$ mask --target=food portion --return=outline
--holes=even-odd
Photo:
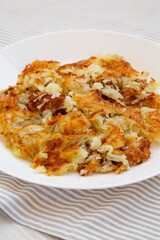
[[[11,150],[15,156],[31,161],[31,166],[38,173],[45,173],[48,175],[62,175],[71,172],[78,172],[82,177],[94,173],[102,173],[115,172],[118,174],[128,169],[128,168],[142,163],[149,159],[150,155],[150,148],[152,141],[160,141],[160,96],[155,90],[160,86],[153,78],[149,79],[149,72],[138,72],[123,58],[117,55],[110,55],[104,56],[101,55],[71,64],[61,66],[59,62],[53,61],[36,61],[27,65],[18,77],[18,81],[16,85],[0,92],[0,137]]]

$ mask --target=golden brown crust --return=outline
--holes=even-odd
[[[27,105],[28,109],[33,112],[38,111],[42,112],[47,109],[49,109],[55,111],[60,108],[64,104],[65,96],[66,95],[62,94],[60,96],[52,98],[53,95],[49,93],[45,93],[35,92],[34,93],[30,95],[29,99],[29,103]]]
[[[33,62],[31,63],[33,64],[30,64],[26,65],[25,69],[22,72],[22,77],[23,77],[27,74],[40,71],[40,70],[45,69],[53,69],[57,70],[59,66],[59,62],[55,61],[41,61],[37,60]]]
[[[15,87],[10,87],[1,93],[0,94],[0,109],[2,109],[6,107],[13,107],[17,105],[19,101],[19,93],[17,88]]]
[[[135,70],[133,68],[130,64],[131,63],[129,63],[123,59],[121,59],[121,58],[117,60],[113,59],[112,59],[109,61],[102,58],[101,60],[100,58],[100,61],[102,65],[102,67],[103,67],[107,70],[108,76],[113,77],[120,77],[124,76],[128,77],[133,74],[137,74],[138,72]]]
[[[150,140],[145,138],[141,139],[140,139],[137,143],[136,138],[129,138],[131,139],[127,139],[124,151],[131,166],[140,164],[141,163],[147,160],[150,156],[150,151],[149,151],[151,143]]]

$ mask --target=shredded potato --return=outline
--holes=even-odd
[[[118,174],[132,166],[138,165],[149,159],[150,155],[150,148],[152,141],[160,141],[160,96],[155,92],[159,85],[152,77],[148,82],[148,72],[138,72],[123,58],[117,55],[111,55],[103,56],[99,55],[94,57],[71,64],[61,66],[59,62],[53,61],[36,61],[27,65],[18,77],[18,81],[16,85],[0,92],[0,126],[1,138],[16,157],[23,158],[31,162],[31,167],[35,169],[36,173],[44,173],[48,175],[62,175],[69,172],[78,172],[82,177],[94,173],[103,173],[114,172]]]

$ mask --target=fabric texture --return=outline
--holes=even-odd
[[[67,190],[45,187],[21,181],[5,174],[0,172],[0,207],[12,218],[16,221],[27,226],[52,235],[64,240],[160,240],[160,176],[135,184],[117,188],[98,190]],[[112,30],[136,34],[156,42],[160,43],[160,0],[126,0],[122,1],[118,0],[46,0],[0,0],[0,48],[5,46],[18,40],[38,34],[57,30],[78,29],[85,29]],[[1,162],[5,159],[0,159]]]

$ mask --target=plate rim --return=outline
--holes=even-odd
[[[14,42],[5,46],[0,49],[0,53],[11,47],[15,46],[21,43],[26,42],[30,40],[44,36],[55,35],[65,33],[77,33],[82,32],[86,33],[87,32],[104,33],[108,33],[120,35],[131,37],[138,39],[142,41],[142,40],[155,45],[159,47],[160,47],[160,43],[155,42],[144,37],[139,36],[135,34],[131,34],[126,32],[115,31],[111,30],[106,30],[82,29],[73,30],[75,29],[70,29],[68,30],[60,30],[48,32],[40,34],[36,34],[36,35],[25,38],[22,39]]]
[[[77,187],[64,185],[62,186],[58,186],[58,184],[55,184],[53,187],[53,184],[43,183],[44,182],[39,183],[39,181],[35,179],[31,180],[31,179],[19,177],[15,174],[11,174],[7,171],[4,171],[0,169],[0,171],[4,173],[5,174],[9,175],[9,177],[13,177],[26,183],[30,184],[34,184],[46,187],[54,188],[59,189],[63,189],[80,190],[92,190],[105,189],[118,188],[127,186],[131,185],[148,180],[159,175],[160,173],[160,172],[158,172],[154,174],[148,175],[148,177],[143,177],[138,179],[134,181],[130,180],[131,181],[125,181],[121,184],[122,183],[115,184],[117,183],[110,185],[106,186],[106,184],[103,184],[103,183],[97,187],[91,186],[88,187],[83,185],[84,186],[75,186]],[[85,178],[89,177],[91,176],[85,176]],[[49,178],[53,176],[48,176]],[[105,175],[105,173],[102,174]],[[57,176],[60,177],[62,176]],[[108,174],[107,172],[106,174]]]

